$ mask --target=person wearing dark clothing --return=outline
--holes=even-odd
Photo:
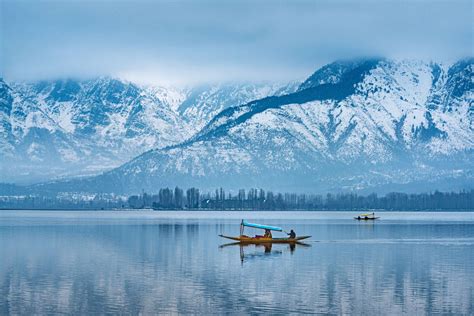
[[[296,238],[296,234],[292,229],[289,234],[288,232],[287,235],[288,235],[290,239],[295,239]]]

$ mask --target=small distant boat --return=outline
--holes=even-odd
[[[283,232],[283,229],[279,227],[251,223],[245,222],[247,221],[242,220],[240,227],[240,236],[234,237],[233,236],[219,235],[221,237],[237,241],[243,244],[257,244],[280,243],[297,243],[298,241],[306,239],[312,236],[300,236],[293,238],[270,238],[262,236],[251,237],[244,235],[244,227],[250,227],[268,230],[278,231]]]
[[[381,217],[376,217],[374,213],[368,213],[364,214],[361,214],[356,217],[353,218],[356,220],[375,220],[380,218]]]

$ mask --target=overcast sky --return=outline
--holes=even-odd
[[[376,1],[178,1],[80,1],[0,0],[1,75],[8,80],[27,80],[106,75],[121,77],[134,81],[167,84],[184,84],[225,80],[278,81],[304,78],[320,66],[336,59],[363,56],[382,56],[392,58],[420,58],[434,60],[445,60],[473,55],[473,1]]]

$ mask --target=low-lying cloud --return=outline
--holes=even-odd
[[[472,1],[466,1],[212,1],[32,1],[3,0],[1,4],[1,44],[0,49],[1,75],[8,80],[26,80],[62,77],[86,77],[104,75],[124,77],[134,81],[176,84],[182,84],[229,80],[263,81],[301,79],[323,64],[337,59],[365,56],[381,56],[397,58],[420,58],[434,60],[452,59],[473,55]]]

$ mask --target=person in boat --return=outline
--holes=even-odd
[[[294,239],[296,238],[296,234],[292,228],[289,234],[288,232],[287,235],[288,235],[290,239]]]
[[[272,234],[270,230],[269,229],[265,229],[265,232],[263,237],[266,238],[272,238]]]

